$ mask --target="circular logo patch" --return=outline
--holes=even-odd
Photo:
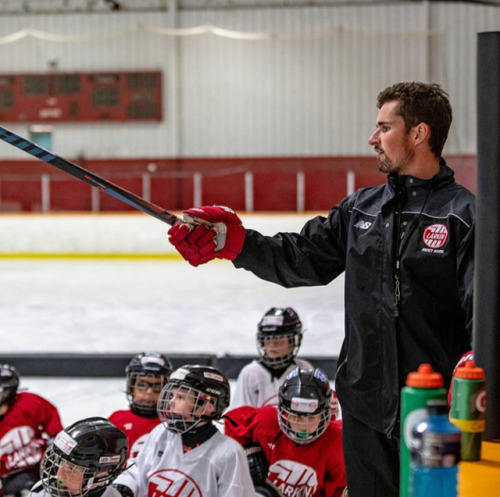
[[[434,249],[438,249],[444,246],[448,237],[448,230],[446,226],[442,224],[434,224],[427,227],[424,231],[423,236],[423,240],[426,246]]]

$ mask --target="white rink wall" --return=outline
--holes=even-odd
[[[0,255],[59,254],[63,255],[80,254],[94,255],[105,254],[128,255],[165,255],[177,253],[167,240],[167,232],[170,226],[148,215],[141,213],[123,214],[0,214]],[[316,214],[249,214],[240,214],[245,227],[258,230],[265,234],[271,235],[279,231],[299,231],[305,221]]]

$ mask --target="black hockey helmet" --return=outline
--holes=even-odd
[[[305,369],[295,368],[286,378],[279,390],[278,418],[281,429],[291,440],[298,444],[307,444],[317,439],[326,430],[332,415],[332,404],[333,394],[327,375],[320,369]],[[310,432],[307,418],[314,418],[319,421],[314,429]]]
[[[127,387],[126,392],[128,401],[133,412],[140,415],[148,417],[156,417],[156,400],[153,402],[148,402],[140,401],[134,398],[134,389],[145,390],[152,388],[154,392],[159,393],[167,381],[173,369],[171,362],[162,354],[154,352],[142,352],[133,357],[126,368],[126,379]],[[154,384],[148,382],[148,378],[160,378],[162,381]]]
[[[257,348],[262,361],[266,365],[274,369],[284,368],[291,364],[298,352],[302,341],[302,323],[298,315],[292,307],[281,308],[273,307],[266,312],[258,324],[257,339]],[[266,341],[277,337],[283,337],[288,339],[289,343],[289,352],[278,357],[270,357],[266,352],[265,345]]]
[[[230,403],[230,387],[228,379],[216,368],[202,365],[186,365],[177,369],[171,374],[167,384],[160,395],[157,408],[158,414],[167,429],[176,433],[183,433],[192,430],[204,421],[219,420]],[[185,400],[185,407],[180,413],[174,406],[175,400]]]
[[[6,404],[11,405],[14,401],[16,397],[19,384],[19,374],[17,370],[14,366],[7,364],[0,364],[0,405]]]
[[[102,493],[103,488],[110,484],[124,469],[128,448],[128,441],[124,432],[113,425],[109,420],[98,417],[84,419],[73,424],[58,434],[43,456],[40,468],[40,475],[43,487],[52,497],[84,497]]]

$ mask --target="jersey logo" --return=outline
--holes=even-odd
[[[316,494],[318,484],[318,479],[316,471],[312,467],[304,465],[295,461],[282,459],[273,463],[269,469],[268,476],[269,478],[281,493],[283,496],[302,497],[310,497]]]
[[[370,228],[372,224],[371,222],[365,221],[359,221],[353,226],[356,228],[363,229],[361,230],[366,230]]]
[[[12,429],[3,435],[0,441],[0,455],[1,463],[5,470],[9,472],[14,470],[19,471],[19,470],[34,466],[40,462],[43,452],[43,445],[42,441],[35,438],[35,432],[32,427],[23,425]]]
[[[179,470],[171,469],[163,469],[151,475],[148,482],[148,497],[202,497],[202,492],[194,480],[188,475]]]
[[[448,228],[442,224],[437,223],[429,226],[424,230],[423,237],[424,244],[428,247],[432,249],[438,249],[444,246],[447,240],[448,236]]]

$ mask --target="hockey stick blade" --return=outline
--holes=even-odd
[[[100,189],[109,195],[136,209],[152,216],[168,224],[173,226],[179,218],[177,216],[152,203],[137,195],[124,189],[72,162],[61,157],[28,140],[1,126],[0,127],[0,139],[9,144],[31,155],[36,158],[61,170],[92,186]]]

